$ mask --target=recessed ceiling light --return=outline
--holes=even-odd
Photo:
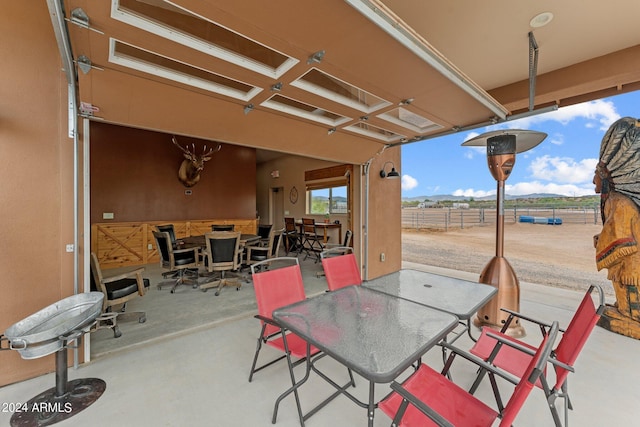
[[[533,28],[539,28],[544,26],[548,24],[553,18],[553,14],[550,12],[543,12],[533,17],[530,22],[530,26]]]

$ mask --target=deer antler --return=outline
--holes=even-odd
[[[202,157],[207,157],[212,154],[221,150],[221,144],[218,144],[216,148],[211,148],[208,153],[207,151],[207,147],[205,144],[203,151]]]
[[[176,137],[174,136],[176,135],[172,136],[172,142],[178,147],[186,154],[191,154],[189,150],[183,147],[178,143]]]

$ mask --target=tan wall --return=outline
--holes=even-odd
[[[0,15],[0,57],[4,58],[0,74],[3,80],[0,101],[0,172],[2,179],[0,190],[0,215],[3,225],[3,255],[0,259],[1,282],[0,287],[0,334],[14,323],[73,292],[73,254],[64,252],[65,244],[73,242],[73,141],[67,137],[67,88],[50,19],[45,2],[6,2]],[[32,360],[22,360],[16,351],[0,352],[0,386],[55,370],[53,356]]]
[[[114,214],[113,222],[190,220],[213,218],[237,218],[254,219],[256,207],[256,186],[255,149],[226,144],[206,162],[199,182],[190,188],[192,195],[185,195],[186,188],[177,178],[179,168],[184,158],[182,151],[171,142],[171,135],[162,133],[101,123],[91,122],[91,223],[106,222],[102,217],[105,212]],[[197,153],[201,153],[205,145],[210,148],[218,143],[191,138],[178,136],[176,140],[183,145],[195,143]]]
[[[374,158],[369,169],[369,194],[368,275],[367,279],[372,279],[391,272],[397,271],[401,268],[402,262],[401,227],[401,179],[382,179],[379,174],[385,161],[392,161],[397,169],[401,174],[400,147],[387,150],[381,155]],[[380,254],[385,253],[385,261],[381,261]],[[389,172],[389,165],[385,171]]]
[[[262,223],[284,224],[282,218],[271,218],[273,209],[270,205],[270,196],[273,188],[281,188],[284,193],[284,215],[300,219],[304,216],[315,218],[320,222],[324,220],[323,215],[306,215],[305,210],[305,171],[325,168],[337,165],[337,163],[297,156],[285,155],[276,159],[259,164],[257,168],[257,209]],[[347,228],[354,226],[348,223],[349,216],[345,214],[335,214],[330,217],[331,221],[339,220],[342,225],[342,235],[339,240],[341,241]],[[299,195],[296,203],[292,203],[289,196],[291,189],[295,186]],[[279,178],[271,178],[272,171],[279,171]],[[337,235],[330,230],[328,233],[333,235],[330,242],[335,242]],[[355,207],[354,217],[359,217],[359,208]],[[360,192],[356,192],[355,199],[357,203]],[[360,184],[356,179],[356,188]]]
[[[269,216],[269,196],[272,188],[284,188],[284,205],[285,215],[300,218],[305,215],[305,179],[304,175],[305,171],[324,168],[336,165],[337,163],[297,156],[285,155],[273,160],[259,164],[257,168],[257,195],[258,193],[257,206],[258,212],[261,218],[266,220]],[[298,199],[296,203],[291,203],[289,196],[292,186],[295,186],[298,192]],[[273,178],[270,175],[272,171],[279,171],[279,178]],[[344,220],[348,215],[335,215],[335,219]],[[315,216],[322,221],[322,216]]]

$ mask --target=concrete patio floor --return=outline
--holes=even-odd
[[[167,338],[157,338],[123,347],[116,351],[105,351],[91,362],[69,370],[69,380],[93,377],[103,379],[107,384],[106,391],[91,407],[56,425],[65,426],[270,426],[274,402],[277,396],[290,386],[285,362],[281,362],[256,374],[252,383],[248,383],[248,374],[260,326],[249,311],[243,310],[229,317],[172,334]],[[576,373],[569,376],[569,388],[574,408],[569,415],[569,423],[574,426],[595,426],[636,425],[640,419],[638,400],[640,342],[596,327],[577,362]],[[561,327],[566,326],[584,293],[521,282],[521,311],[544,319],[560,321]],[[366,411],[341,395],[305,423],[309,426],[366,426]],[[24,402],[55,385],[55,372],[0,388],[0,403]],[[515,422],[516,426],[553,426],[542,391],[535,389]],[[300,391],[303,410],[308,410],[331,392],[331,387],[313,374]],[[299,426],[293,398],[289,397],[281,404],[276,425],[286,427]],[[459,359],[453,367],[453,380],[464,386],[470,385],[474,374],[472,366]],[[403,266],[477,281],[477,275],[404,262]],[[304,277],[308,294],[319,291],[324,279],[309,270]],[[326,357],[322,366],[339,381],[346,379],[346,370]],[[438,369],[443,367],[439,348],[433,348],[422,361]],[[494,403],[489,384],[485,381],[476,395],[490,405]],[[356,388],[352,391],[363,400],[367,394],[367,382],[356,375]],[[525,325],[528,336],[524,339],[536,344],[540,337],[535,327]],[[376,410],[375,426],[390,426],[390,418]],[[0,425],[9,425],[11,412],[0,411]],[[376,396],[381,397],[391,390],[387,384],[377,385]],[[466,336],[457,341],[457,346],[468,350],[472,342]],[[277,353],[267,347],[262,353],[263,359]],[[219,298],[237,291],[228,287]],[[296,369],[296,375],[300,377],[305,369],[301,366]],[[217,298],[194,290],[202,297]],[[223,299],[211,302],[222,305]],[[506,396],[510,387],[504,386]],[[124,337],[129,332],[123,328]]]

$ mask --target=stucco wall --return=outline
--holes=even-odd
[[[369,218],[368,237],[368,280],[400,269],[402,264],[401,219],[401,179],[384,179],[380,177],[379,173],[386,161],[392,161],[397,169],[401,174],[400,147],[387,150],[372,160],[369,170],[369,203],[368,214]],[[380,257],[384,252],[384,262]],[[386,172],[390,170],[388,164]]]
[[[0,334],[17,321],[73,292],[73,253],[65,253],[65,243],[73,243],[73,141],[67,137],[67,117],[66,113],[67,87],[45,1],[37,2],[6,2],[0,15],[0,55],[3,59],[0,104],[0,172],[2,179],[0,190],[0,215],[3,225],[3,255],[0,259]],[[54,356],[31,360],[22,360],[16,351],[0,352],[0,386],[55,370]]]

